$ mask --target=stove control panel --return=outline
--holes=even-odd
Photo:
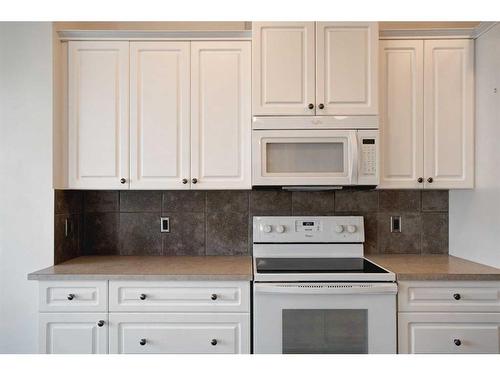
[[[253,218],[253,243],[290,243],[294,242],[307,243],[341,243],[345,242],[354,243],[360,243],[364,242],[364,222],[362,216],[331,216],[309,217],[287,216],[262,216]]]

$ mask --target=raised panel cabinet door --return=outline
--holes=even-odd
[[[252,22],[252,29],[253,89],[253,115],[315,115],[315,48],[314,44],[315,22]]]
[[[129,43],[122,41],[115,42],[101,41],[70,41],[68,52],[68,188],[101,189],[128,188],[129,166]]]
[[[193,42],[191,46],[191,160],[191,189],[251,189],[251,43],[246,41],[226,42],[212,41],[214,42]]]
[[[42,354],[108,354],[108,313],[39,313],[39,335],[40,345],[39,349]]]
[[[474,184],[474,49],[473,40],[426,40],[424,44],[425,86],[424,103],[424,158],[425,188],[436,189],[473,188]]]
[[[190,42],[130,42],[130,120],[131,134],[130,138],[131,150],[130,156],[131,164],[130,188],[135,189],[189,189],[190,163],[190,112]]]
[[[423,76],[423,40],[385,40],[380,42],[380,69],[379,73],[380,87],[380,177],[379,188],[416,189],[423,188],[423,99]]]
[[[379,110],[378,105],[378,79],[377,75],[378,57],[378,22],[316,22],[316,114],[321,115],[377,115]]]

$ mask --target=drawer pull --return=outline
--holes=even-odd
[[[211,341],[211,345],[213,345],[213,346],[217,345],[218,341],[216,339],[212,339]]]
[[[98,327],[103,327],[105,323],[105,321],[103,320],[99,320],[97,324]]]
[[[457,346],[461,346],[461,340],[459,339],[455,339],[453,340],[455,345]]]
[[[139,343],[142,347],[143,346],[146,344],[146,338],[145,340],[144,338],[140,340]]]
[[[453,297],[455,300],[459,300],[461,299],[461,295],[457,293],[455,293],[454,295],[453,293]]]
[[[211,300],[215,301],[215,299],[216,301],[218,297],[217,294],[212,294],[211,296]]]
[[[68,293],[67,299],[71,301],[72,300],[75,298],[75,295],[71,293],[69,295]]]
[[[140,294],[139,298],[141,299],[139,300],[145,300],[146,299],[146,295],[144,294]]]

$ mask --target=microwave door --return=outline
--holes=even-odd
[[[357,157],[357,148],[356,131],[352,130],[253,130],[253,185],[277,185],[281,186],[312,185],[351,185],[355,180],[357,172],[356,163],[353,159]]]

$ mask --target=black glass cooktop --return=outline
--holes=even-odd
[[[367,274],[382,273],[388,273],[387,271],[367,260],[363,258],[256,258],[256,265],[257,273],[346,273],[363,273]]]

